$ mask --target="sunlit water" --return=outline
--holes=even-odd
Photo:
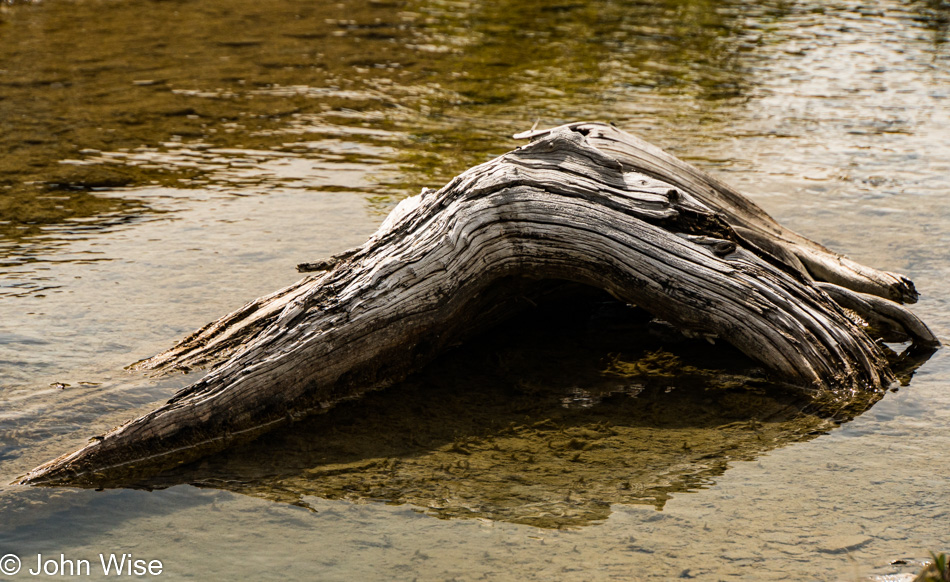
[[[684,0],[626,3],[443,2],[75,1],[0,4],[0,484],[167,398],[190,377],[148,381],[122,369],[246,301],[297,280],[293,266],[360,244],[397,200],[513,147],[516,131],[583,119],[611,121],[738,185],[784,224],[862,262],[911,276],[923,297],[913,308],[945,342],[950,335],[950,44],[950,7],[944,1],[720,2]],[[374,441],[315,453],[305,444],[345,426],[311,426],[279,435],[168,480],[168,489],[95,491],[0,486],[0,555],[16,553],[35,569],[36,555],[89,559],[98,575],[98,553],[122,553],[163,561],[165,579],[621,579],[853,580],[912,571],[929,550],[949,550],[950,365],[940,351],[905,386],[837,429],[818,419],[750,419],[721,428],[649,414],[617,414],[632,402],[678,410],[677,393],[610,380],[540,373],[530,381],[563,385],[563,399],[530,403],[531,390],[522,386],[510,408],[500,387],[484,400],[451,400],[445,407],[505,417],[504,431],[487,423],[440,426],[373,454]],[[467,474],[497,446],[509,450],[548,442],[551,457],[511,454],[512,483],[498,490],[491,473]],[[442,382],[422,399],[472,385],[449,361],[433,372]],[[340,417],[392,424],[383,398]],[[631,451],[561,460],[614,447],[619,438]],[[403,487],[390,493],[370,486],[388,475]],[[394,454],[417,472],[386,465]],[[448,492],[428,487],[439,470]],[[325,453],[338,465],[313,465]],[[431,410],[410,417],[420,427]]]

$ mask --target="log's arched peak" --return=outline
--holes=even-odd
[[[136,364],[138,368],[164,371],[214,365],[207,375],[152,411],[110,431],[79,450],[34,469],[21,482],[95,484],[184,462],[254,436],[299,417],[393,383],[471,334],[523,308],[530,281],[557,279],[598,287],[694,335],[726,341],[767,367],[776,379],[808,388],[847,392],[883,389],[893,378],[883,351],[871,334],[933,346],[938,342],[926,326],[897,303],[917,300],[913,284],[903,276],[859,265],[781,227],[752,202],[708,175],[649,144],[606,124],[581,123],[529,134],[530,143],[459,175],[439,190],[427,190],[400,203],[364,245],[328,259],[300,266],[313,273],[291,286],[254,301],[199,330],[167,352]]]

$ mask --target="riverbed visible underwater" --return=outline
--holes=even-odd
[[[0,579],[102,578],[99,554],[162,561],[161,579],[229,580],[909,580],[931,551],[950,551],[950,361],[944,348],[884,394],[833,405],[807,403],[801,393],[764,382],[761,370],[724,345],[698,345],[597,293],[566,303],[552,302],[451,352],[399,385],[132,487],[92,490],[9,486],[20,474],[161,403],[202,372],[153,379],[124,370],[245,302],[298,280],[295,264],[320,259],[362,243],[398,201],[517,146],[513,133],[582,119],[611,122],[736,185],[783,224],[859,262],[913,278],[922,299],[910,308],[947,344],[950,326],[950,6],[945,0],[720,1],[696,0],[537,2],[251,0],[0,0],[0,566],[22,560],[21,572]],[[62,576],[62,560],[89,560],[91,571]],[[39,555],[60,570],[33,577]]]

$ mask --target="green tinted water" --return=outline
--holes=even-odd
[[[597,1],[572,3],[139,1],[0,3],[0,477],[5,482],[166,398],[191,378],[146,381],[121,369],[248,300],[296,280],[293,265],[360,244],[397,200],[511,148],[516,131],[581,119],[608,120],[732,181],[788,226],[872,266],[907,273],[924,295],[914,310],[946,339],[950,168],[950,9],[944,1],[826,2]],[[526,337],[506,333],[453,355],[398,389],[168,476],[156,491],[0,488],[0,555],[16,553],[32,568],[37,554],[94,560],[113,551],[165,562],[164,578],[305,579],[665,579],[683,574],[704,579],[846,579],[900,572],[890,561],[948,548],[946,452],[950,447],[950,369],[940,352],[905,386],[839,427],[824,413],[803,412],[795,396],[761,389],[750,366],[717,351],[699,369],[727,369],[730,376],[668,375],[669,353],[689,359],[690,349],[647,334],[605,330],[588,321],[558,334],[538,323]]]

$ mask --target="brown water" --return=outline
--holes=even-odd
[[[144,1],[51,0],[0,4],[0,484],[166,398],[191,377],[153,381],[128,375],[122,368],[248,300],[298,279],[292,265],[360,244],[397,200],[511,148],[516,131],[582,119],[609,120],[713,172],[747,192],[781,222],[861,262],[910,275],[923,295],[914,309],[946,343],[950,326],[950,198],[950,5],[941,0],[861,2],[851,1],[458,2]],[[794,396],[763,388],[750,364],[723,350],[696,360],[694,350],[653,335],[632,343],[630,330],[598,327],[597,306],[565,333],[504,334],[450,356],[399,389],[167,476],[156,491],[0,488],[0,556],[13,552],[34,569],[37,555],[90,560],[97,575],[99,552],[162,560],[167,579],[565,579],[854,580],[869,576],[895,581],[915,567],[889,564],[949,548],[950,365],[940,351],[900,391],[836,415],[802,408]]]

